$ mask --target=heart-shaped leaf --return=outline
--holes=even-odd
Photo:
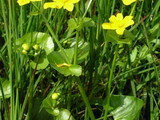
[[[57,120],[75,120],[71,114],[69,110],[65,109],[61,109],[60,113],[59,114],[56,119]]]
[[[25,43],[30,45],[31,46],[35,46],[33,45],[37,44],[39,45],[41,49],[45,50],[46,54],[48,54],[52,52],[54,48],[54,45],[52,37],[48,34],[40,32],[31,32],[33,33],[28,33],[26,34],[22,37],[17,40],[16,39],[16,44],[18,48],[21,48],[22,44],[23,44]]]
[[[112,42],[118,44],[131,44],[131,43],[134,38],[133,34],[130,32],[126,30],[125,31],[123,36],[119,36],[116,32],[112,30],[108,30],[107,33],[106,39],[108,42]]]
[[[48,55],[48,60],[52,67],[59,72],[64,75],[67,76],[71,75],[80,76],[82,72],[82,69],[80,65],[73,65],[71,64],[73,57],[74,53],[73,49],[65,49],[66,56],[68,56],[68,58],[70,62],[71,63],[67,63],[65,56],[62,52],[59,51],[59,52],[54,51]]]
[[[111,97],[111,101],[110,106],[112,107],[113,111],[111,112],[112,116],[113,114],[114,120],[134,120],[138,118],[141,110],[143,106],[143,102],[142,100],[132,96],[115,95],[114,95]]]
[[[44,109],[45,107],[45,110],[49,113],[53,115],[55,115],[54,111],[56,104],[57,106],[57,101],[52,99],[53,98],[47,97],[48,98],[44,99],[42,103],[43,107]]]
[[[4,91],[4,96],[5,98],[9,98],[10,96],[11,89],[10,88],[10,82],[8,80],[4,80],[2,83],[3,93]],[[2,92],[0,88],[0,100],[2,97]]]
[[[46,53],[43,52],[43,53],[35,57],[33,61],[30,62],[31,67],[34,69],[36,68],[37,70],[44,69],[48,66],[49,63],[47,57],[46,58]],[[37,65],[37,69],[36,66],[36,64]],[[38,63],[39,64],[37,64],[37,63]]]

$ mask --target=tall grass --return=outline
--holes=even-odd
[[[54,92],[60,92],[59,101],[61,102],[55,107],[61,110],[62,108],[68,110],[76,120],[103,120],[110,120],[115,119],[119,114],[123,116],[116,120],[132,120],[132,118],[127,118],[123,115],[123,111],[134,116],[135,113],[137,120],[159,120],[160,112],[160,64],[159,59],[160,55],[160,0],[147,0],[135,2],[129,6],[125,6],[121,0],[82,0],[77,4],[72,12],[69,12],[64,9],[43,9],[43,4],[49,0],[42,0],[42,2],[33,2],[27,5],[21,6],[17,5],[17,0],[0,0],[0,120],[58,120],[56,117],[48,112],[44,105],[44,100],[51,97]],[[61,51],[65,58],[67,64],[70,64],[70,57],[72,56],[72,52],[68,53],[67,54],[66,49],[73,48],[73,57],[71,64],[82,66],[82,72],[80,76],[71,75],[67,77],[56,71],[51,62],[46,68],[38,69],[43,51],[40,51],[36,60],[36,64],[33,69],[30,63],[33,59],[33,55],[28,54],[23,54],[20,46],[16,45],[18,40],[28,33],[32,33],[34,32],[40,32],[47,33],[53,39],[54,47],[53,52]],[[118,43],[108,41],[108,31],[102,29],[102,25],[104,22],[108,22],[110,16],[118,13],[123,13],[124,16],[130,15],[134,16],[135,24],[127,30],[133,34],[132,42],[129,44],[116,44]],[[68,29],[68,21],[72,18],[77,22],[84,18],[91,18],[90,22],[94,24],[92,27],[83,27],[77,30]],[[125,111],[122,105],[126,104],[124,98],[129,99],[136,99],[131,102],[135,102],[138,107],[137,100],[143,100],[143,107],[137,112],[135,106],[131,110]],[[88,46],[84,49],[86,57],[79,63],[79,52],[81,43],[87,43]],[[122,111],[117,112],[118,107]],[[67,120],[64,118],[60,120]],[[120,100],[117,96],[120,96]],[[72,120],[73,118],[68,119]]]

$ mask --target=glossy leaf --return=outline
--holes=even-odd
[[[59,114],[56,119],[57,120],[75,120],[71,114],[69,110],[65,109],[61,109],[60,113]]]
[[[69,67],[69,71],[71,72],[71,75],[80,76],[82,72],[82,70],[81,66],[77,65],[72,65]]]
[[[131,43],[134,38],[134,37],[131,32],[130,32],[126,30],[125,31],[123,36],[119,36],[115,31],[111,30],[107,31],[106,39],[108,42],[112,42],[118,44],[131,44]]]
[[[32,102],[33,106],[31,110],[31,114],[32,113],[30,117],[31,120],[50,120],[54,117],[46,111],[45,108],[42,107],[42,104],[43,98],[39,97],[35,97],[37,98],[33,98],[33,104]]]
[[[10,96],[11,89],[10,88],[10,82],[7,80],[6,80],[2,82],[2,84],[4,95],[5,98],[9,98]],[[0,100],[2,97],[2,92],[0,88]]]
[[[72,65],[71,62],[73,58],[74,53],[73,49],[66,49],[64,50],[67,55],[69,59],[70,63],[67,63],[66,59],[63,53],[62,52],[58,52],[54,51],[48,55],[48,60],[52,67],[56,70],[62,74],[66,76],[72,75],[79,76],[81,75],[82,69],[80,65]]]
[[[74,30],[75,29],[80,30],[84,27],[94,27],[95,26],[95,22],[90,18],[85,17],[83,18],[78,18],[80,19],[74,18],[76,19],[71,18],[68,22],[68,28]]]
[[[136,60],[137,54],[138,52],[137,47],[135,47],[130,55],[130,59],[132,63],[133,62]]]
[[[21,48],[22,44],[27,43],[31,45],[32,46],[36,44],[39,44],[40,48],[44,50],[46,50],[44,51],[48,54],[52,52],[54,48],[54,45],[52,37],[48,34],[40,32],[34,32],[32,33],[28,33],[22,37],[17,40],[16,39],[16,44],[18,48]]]
[[[131,96],[115,95],[111,97],[111,103],[110,107],[111,106],[113,110],[111,113],[113,115],[114,119],[115,120],[133,120],[137,119],[143,106],[143,102],[142,100],[132,96]]]
[[[89,43],[88,42],[84,42],[82,39],[81,41],[79,41],[78,49],[77,58],[77,62],[78,64],[82,63],[87,56],[88,56],[89,52]],[[71,47],[75,48],[74,47],[76,42],[74,40],[71,45]]]
[[[44,69],[48,66],[49,63],[45,53],[42,53],[39,57],[39,55],[34,58],[34,60],[30,62],[31,67],[34,69],[35,69],[36,65],[37,65],[37,70]],[[37,64],[38,63],[38,66]]]
[[[56,104],[57,106],[57,101],[52,99],[48,97],[45,99],[44,99],[42,104],[46,111],[51,114],[54,115],[55,115],[54,111]]]

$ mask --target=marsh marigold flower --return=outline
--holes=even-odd
[[[74,4],[79,2],[81,0],[53,0],[53,2],[48,2],[44,4],[44,9],[50,8],[54,8],[61,9],[62,7],[67,10],[71,12],[71,10],[72,12],[74,8]]]
[[[18,0],[17,3],[21,6],[28,4],[32,1],[43,1],[41,0]]]
[[[120,35],[123,35],[125,29],[130,26],[134,24],[134,21],[132,20],[133,18],[133,16],[126,16],[125,19],[121,13],[118,13],[116,16],[112,15],[109,19],[110,22],[108,23],[103,23],[102,25],[103,29],[117,30],[116,31],[116,33]]]
[[[138,0],[122,0],[123,4],[125,5],[129,5]]]

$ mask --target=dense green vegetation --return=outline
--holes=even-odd
[[[160,0],[138,0],[127,6],[123,4],[122,0],[77,0],[74,4],[73,10],[71,9],[73,2],[66,8],[65,3],[61,9],[57,9],[59,4],[53,8],[45,9],[49,6],[44,6],[44,4],[53,0],[44,0],[35,2],[28,0],[28,3],[24,5],[18,4],[16,0],[0,0],[0,120],[159,120],[160,112],[160,23]],[[124,34],[119,35],[115,26],[110,26],[111,30],[104,30],[102,26],[103,23],[111,22],[111,16],[116,14],[121,13],[125,16],[133,16],[134,24],[129,24],[125,29]],[[117,26],[122,27],[121,22],[115,21]],[[127,19],[125,22],[129,22]]]

